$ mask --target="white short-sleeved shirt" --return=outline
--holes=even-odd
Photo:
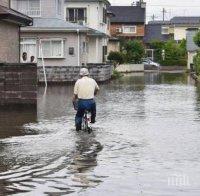
[[[79,99],[92,99],[94,98],[94,94],[95,90],[99,90],[99,87],[94,79],[90,78],[86,76],[80,79],[79,78],[75,84],[74,90],[74,94],[78,96]]]

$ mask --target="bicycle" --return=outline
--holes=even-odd
[[[89,111],[85,110],[84,115],[82,119],[82,130],[86,132],[91,133],[92,131],[92,129],[89,125],[90,118],[88,117],[89,113]]]

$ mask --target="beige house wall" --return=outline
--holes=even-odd
[[[78,66],[79,61],[78,60],[78,49],[79,48],[80,49],[79,53],[80,57],[80,66],[86,64],[87,62],[87,58],[88,54],[82,52],[82,45],[86,40],[86,35],[84,34],[80,34],[80,46],[78,47],[78,40],[78,34],[76,33],[44,33],[22,32],[21,35],[22,38],[34,38],[37,40],[36,49],[37,53],[35,54],[37,55],[36,57],[38,65],[38,66],[42,66],[42,60],[39,56],[39,52],[40,48],[39,45],[40,39],[52,39],[56,38],[63,39],[64,41],[64,57],[62,58],[44,58],[45,65],[48,66]],[[73,47],[74,49],[74,55],[69,55],[69,48],[70,48]],[[22,53],[24,51],[21,51],[21,55]]]
[[[0,5],[7,7],[9,7],[9,0],[0,0]]]
[[[1,62],[14,63],[18,63],[19,61],[19,28],[17,25],[2,21],[0,21],[0,60]]]

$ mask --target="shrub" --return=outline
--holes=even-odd
[[[194,56],[194,66],[195,72],[198,74],[196,75],[200,75],[200,51],[198,51],[197,55]]]
[[[115,66],[118,64],[122,64],[123,62],[123,54],[119,52],[117,52],[111,51],[108,56],[108,60],[112,62],[114,65]]]
[[[117,79],[123,76],[124,75],[116,70],[114,70],[111,77],[113,79]]]
[[[142,42],[141,42],[137,40],[132,40],[134,41],[128,41],[124,43],[122,47],[122,51],[125,63],[139,63],[144,56],[145,54],[145,50],[143,45]]]
[[[199,47],[200,47],[200,31],[198,31],[194,37],[193,40],[195,44]]]

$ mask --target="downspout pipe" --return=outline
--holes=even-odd
[[[78,41],[78,45],[77,50],[78,50],[77,54],[78,58],[77,56],[78,60],[78,66],[80,66],[80,31],[81,30],[77,29]]]

